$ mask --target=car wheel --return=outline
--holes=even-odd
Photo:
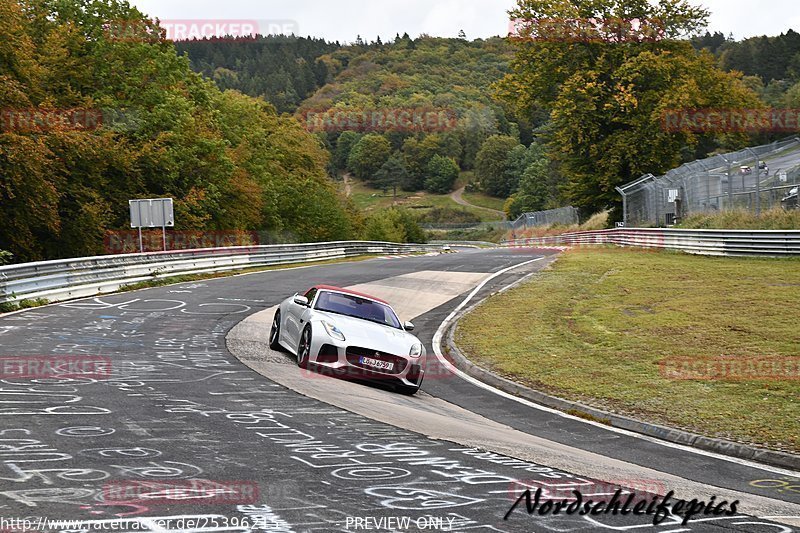
[[[309,366],[309,362],[311,346],[311,329],[309,325],[303,331],[297,351],[297,362],[299,367],[306,370]]]
[[[275,314],[270,332],[269,341],[269,347],[274,350],[282,350],[282,346],[281,346],[279,341],[280,337],[280,311],[278,310]]]

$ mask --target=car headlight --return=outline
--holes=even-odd
[[[422,345],[418,343],[415,343],[411,348],[409,354],[412,357],[417,358],[421,356],[422,352]]]
[[[322,321],[322,324],[329,336],[333,338],[341,341],[345,341],[345,337],[343,333],[333,324],[326,321]]]

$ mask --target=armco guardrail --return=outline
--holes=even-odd
[[[443,245],[463,247],[478,248],[498,248],[498,243],[489,242],[485,241],[463,241],[441,240],[431,240],[428,244],[443,246]]]
[[[313,262],[364,255],[390,255],[434,250],[438,247],[380,242],[347,241],[341,242],[220,248],[93,257],[30,263],[0,267],[0,303],[39,298],[56,301],[89,296],[116,291],[122,286],[168,276],[219,272],[285,264]]]
[[[694,254],[728,256],[760,256],[777,257],[800,256],[800,231],[715,230],[691,229],[619,229],[570,233],[557,236],[506,241],[500,244],[509,247],[549,246],[574,246],[600,244],[679,250]]]

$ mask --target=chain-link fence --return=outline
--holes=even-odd
[[[511,227],[515,231],[534,227],[549,226],[557,224],[562,225],[575,225],[579,224],[579,213],[577,208],[571,207],[564,207],[556,209],[522,214],[518,219],[511,223]]]
[[[480,229],[484,230],[501,229],[506,229],[510,228],[510,223],[505,221],[493,221],[489,222],[459,223],[423,223],[419,225],[423,230],[439,231],[468,230],[476,230]]]
[[[646,175],[617,189],[623,198],[624,221],[627,226],[668,226],[679,222],[681,218],[697,212],[713,212],[744,208],[756,213],[778,206],[789,208],[797,206],[796,189],[800,180],[800,137],[786,140],[713,157],[688,163],[661,176]]]
[[[435,231],[490,229],[505,229],[517,231],[529,228],[556,225],[579,225],[579,212],[577,208],[567,207],[549,210],[523,214],[513,222],[505,221],[480,222],[460,224],[454,223],[424,223],[419,225],[424,229]]]

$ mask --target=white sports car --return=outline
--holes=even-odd
[[[304,295],[296,294],[282,302],[274,317],[270,335],[270,347],[277,350],[283,348],[296,355],[298,364],[302,369],[314,365],[370,381],[392,382],[399,392],[414,395],[419,389],[424,376],[426,350],[418,338],[408,332],[415,328],[410,322],[402,324],[389,304],[377,298],[337,287],[321,285],[312,288]]]

